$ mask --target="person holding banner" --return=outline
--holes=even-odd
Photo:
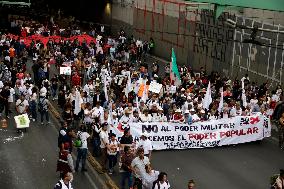
[[[141,139],[137,145],[137,148],[143,148],[144,152],[144,155],[148,157],[150,161],[152,153],[152,144],[147,133],[142,133],[141,137],[139,138]]]

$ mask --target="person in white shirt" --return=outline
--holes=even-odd
[[[22,94],[20,98],[20,100],[19,98],[16,102],[16,109],[17,113],[22,114],[27,113],[27,112],[29,105],[28,101],[26,100],[24,95]]]
[[[92,112],[92,117],[101,117],[103,115],[104,111],[103,107],[100,106],[100,102],[97,102],[96,105],[92,110],[93,114]]]
[[[130,111],[126,109],[125,112],[125,114],[121,117],[119,121],[122,125],[122,129],[124,129],[124,130],[128,128],[129,128],[129,123],[133,123],[133,119],[130,115],[131,112]]]
[[[102,161],[101,163],[104,170],[107,170],[106,166],[107,160],[107,150],[109,143],[109,138],[107,130],[108,130],[108,123],[106,122],[102,124],[102,127],[100,133],[99,132],[100,140],[101,144],[100,145],[102,156]]]
[[[170,187],[170,185],[167,179],[167,174],[165,172],[161,172],[158,176],[157,182],[156,180],[153,184],[153,189],[169,189]]]
[[[77,134],[77,137],[81,140],[82,144],[82,146],[78,148],[78,153],[76,162],[75,171],[77,172],[78,170],[80,161],[82,161],[82,167],[81,171],[84,172],[88,170],[85,167],[87,155],[88,148],[87,143],[88,143],[87,141],[90,136],[86,131],[86,127],[83,125],[82,124],[80,130]]]
[[[152,144],[150,140],[149,139],[149,135],[146,133],[142,133],[141,137],[139,138],[141,139],[137,145],[137,148],[143,148],[144,150],[144,155],[148,157],[150,161],[152,153]]]
[[[152,169],[151,165],[146,165],[145,167],[146,173],[143,175],[142,180],[142,189],[152,189],[154,181],[156,181],[158,179],[159,171],[156,171]]]
[[[133,159],[133,160],[131,164],[131,168],[132,167],[135,180],[134,185],[134,189],[136,185],[137,188],[142,188],[142,176],[145,175],[146,171],[145,166],[150,164],[149,158],[146,156],[144,156],[144,149],[142,148],[138,148],[137,151],[137,157]]]
[[[196,114],[196,112],[194,108],[193,107],[190,111],[190,113],[192,117],[192,122],[195,122],[200,121],[200,117]]]
[[[141,122],[151,122],[152,121],[152,117],[149,113],[147,109],[142,112],[144,113],[140,115]]]
[[[116,135],[112,133],[110,137],[109,144],[107,150],[108,157],[109,163],[109,174],[112,174],[114,172],[113,169],[115,166],[117,162],[119,147],[119,143],[116,138]]]

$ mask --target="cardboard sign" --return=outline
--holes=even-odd
[[[30,122],[29,118],[27,114],[21,114],[23,115],[14,116],[15,121],[16,123],[16,127],[17,129],[28,128],[30,123]]]
[[[71,75],[71,67],[60,67],[60,74],[63,75]]]
[[[153,92],[154,93],[160,93],[160,92],[162,88],[162,84],[160,84],[156,82],[151,82],[149,87],[149,91]]]

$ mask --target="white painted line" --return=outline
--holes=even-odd
[[[94,189],[99,189],[95,183],[93,181],[89,174],[85,172],[85,175]]]
[[[105,184],[102,178],[101,179],[98,173],[97,173],[91,165],[87,159],[86,162],[88,170],[92,170],[91,171],[94,175],[96,179],[96,181],[97,181],[103,186],[105,186]],[[95,183],[93,181],[89,174],[85,172],[85,174],[87,178],[91,184],[94,188],[95,189],[99,189]],[[52,124],[51,126],[54,131],[58,133],[58,131],[55,125],[56,124]],[[73,150],[72,155],[71,153],[74,163],[76,162],[75,153]],[[51,115],[55,121],[56,122],[58,123],[58,121],[52,113],[51,114]]]

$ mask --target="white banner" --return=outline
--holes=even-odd
[[[271,137],[271,125],[269,120],[266,116],[260,115],[255,115],[253,116],[239,116],[231,118],[207,121],[203,122],[197,122],[190,125],[186,124],[173,123],[169,122],[138,123],[130,123],[127,127],[126,125],[122,126],[121,124],[116,128],[112,128],[112,132],[116,134],[120,140],[125,128],[130,127],[130,131],[135,141],[138,142],[142,133],[147,133],[152,143],[154,150],[175,149],[201,148],[208,147],[212,147],[235,144],[243,143],[260,140],[266,137]]]

